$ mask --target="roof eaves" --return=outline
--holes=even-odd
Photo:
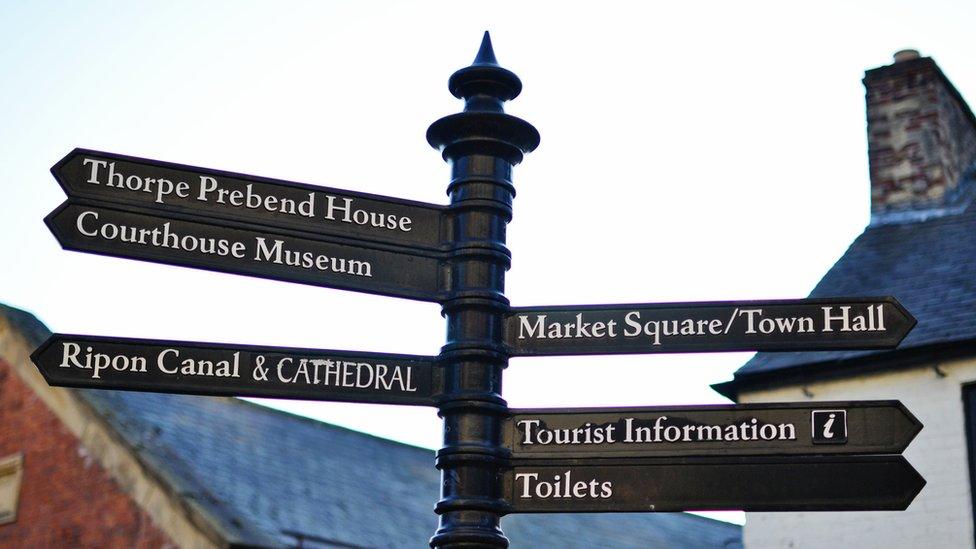
[[[862,355],[825,361],[801,363],[787,368],[737,375],[731,380],[710,385],[712,389],[737,403],[742,392],[775,388],[866,374],[874,371],[883,370],[887,371],[920,367],[949,359],[976,356],[976,338],[942,342],[885,352]]]

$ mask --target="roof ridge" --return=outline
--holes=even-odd
[[[714,518],[705,516],[690,512],[685,511],[685,512],[678,513],[679,516],[692,517],[697,520],[702,521],[713,523],[739,528],[741,529],[743,525],[732,522]]]

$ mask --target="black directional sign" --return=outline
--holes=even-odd
[[[69,200],[44,219],[64,249],[190,267],[427,301],[437,301],[442,297],[446,265],[439,253],[404,253],[392,247],[353,245],[315,238],[308,234],[284,231],[270,232],[227,221],[216,224],[192,217],[170,217]]]
[[[917,320],[892,297],[862,298],[852,298],[655,304],[597,305],[513,308],[505,320],[505,341],[513,356],[526,356],[731,351],[805,351],[839,349],[879,349],[896,347],[914,326]]]
[[[842,402],[790,403],[627,408],[513,410],[503,425],[503,439],[515,458],[681,457],[700,456],[901,453],[922,429],[921,423],[898,401],[846,401]]]
[[[31,358],[50,385],[57,386],[191,394],[238,396],[434,406],[434,394],[440,393],[441,380],[435,357],[345,351],[103,337],[80,335],[54,334],[32,354]]]
[[[926,483],[918,473],[902,456],[791,456],[787,457],[751,457],[602,460],[513,460],[513,468],[505,474],[504,491],[514,513],[566,512],[668,512],[696,510],[793,511],[905,510]]]
[[[437,205],[196,167],[83,149],[75,149],[50,169],[68,196],[115,204],[128,204],[173,213],[193,214],[347,238],[429,249],[440,249],[445,243],[448,230],[446,208]]]

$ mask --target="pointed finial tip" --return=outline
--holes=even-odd
[[[485,30],[480,47],[473,64],[478,65],[496,65],[498,64],[493,50],[489,31]]]
[[[450,78],[448,82],[449,89],[455,97],[466,99],[474,95],[483,94],[492,96],[505,102],[518,96],[522,87],[521,82],[515,74],[499,65],[494,53],[489,32],[485,30],[479,51],[472,65],[458,70]]]

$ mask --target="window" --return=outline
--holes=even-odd
[[[0,525],[16,521],[16,516],[23,470],[23,455],[18,453],[0,459]]]
[[[968,456],[970,489],[972,501],[972,511],[974,514],[974,523],[976,523],[976,383],[963,385],[963,397]]]

